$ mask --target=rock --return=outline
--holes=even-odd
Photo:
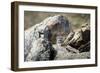
[[[69,42],[73,37],[75,33],[76,32],[70,32],[66,39],[65,40],[63,44],[63,45],[67,45]]]
[[[25,36],[24,41],[25,41],[24,46],[24,61],[30,61],[43,60],[47,60],[51,59],[52,60],[54,56],[52,56],[53,54],[51,56],[51,53],[55,53],[55,50],[54,52],[52,45],[47,51],[47,48],[43,46],[44,44],[42,43],[41,38],[43,36],[48,38],[46,39],[50,39],[49,38],[48,36],[51,34],[52,37],[54,34],[55,33],[57,33],[59,28],[60,28],[62,32],[68,32],[68,34],[70,30],[69,26],[68,21],[66,21],[62,15],[55,15],[57,16],[49,17],[47,18],[38,24],[37,24],[26,30],[25,29],[24,35],[25,33],[24,38]],[[51,31],[49,33],[48,30],[45,29],[47,28]],[[63,31],[63,28],[67,28],[67,30],[64,29]],[[44,41],[45,39],[46,38],[42,38]],[[57,30],[56,32],[55,30],[56,30]],[[45,31],[45,35],[44,33]],[[49,40],[47,40],[49,41],[51,40]],[[61,27],[62,26],[64,27]]]
[[[57,52],[57,54],[54,59],[57,60],[64,60],[77,59],[89,59],[90,57],[90,52],[78,52],[80,51],[74,48],[69,45],[65,46],[67,47],[59,46],[54,45],[54,48]]]
[[[91,51],[90,50],[90,42],[85,43],[87,44],[82,45],[77,49],[81,52]]]
[[[66,60],[79,59],[90,59],[90,52],[88,52],[76,53],[78,54],[69,52],[67,53],[63,53],[62,55],[62,53],[57,55],[55,59],[56,60]]]
[[[66,50],[72,53],[79,53],[79,49],[78,51],[77,49],[72,47],[69,45],[67,45],[66,48]]]
[[[90,44],[86,44],[90,42],[90,28],[88,24],[85,24],[85,25],[80,28],[81,29],[75,30],[75,31],[70,33],[67,37],[64,43],[66,45],[70,45],[72,47],[78,49],[81,53],[82,51],[86,52],[90,50]]]
[[[65,48],[60,45],[53,45],[54,48],[57,52],[55,58],[55,60],[62,60],[62,59],[66,60],[66,58],[64,58],[68,55],[65,55],[69,53],[70,52],[65,49],[67,48]]]
[[[75,33],[72,39],[68,42],[70,46],[75,47],[77,50],[78,46],[79,48],[82,43],[82,39],[83,41],[82,36],[82,31],[81,30],[77,30],[76,32],[75,30]]]
[[[40,38],[37,40],[36,39],[33,43],[32,42],[33,46],[30,51],[27,57],[26,56],[26,61],[40,61],[53,60],[55,58],[56,52],[52,46],[52,44],[45,41],[44,39]]]

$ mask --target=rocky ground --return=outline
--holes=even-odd
[[[25,42],[24,57],[24,61],[39,61],[56,60],[61,60],[78,59],[89,59],[90,57],[90,26],[86,23],[87,24],[82,24],[81,28],[80,28],[76,30],[71,31],[69,25],[71,24],[66,23],[66,19],[65,21],[64,16],[60,15],[55,15],[57,16],[50,17],[46,19],[40,23],[33,26],[25,31]],[[60,35],[62,35],[63,41],[61,40],[63,42],[60,42],[60,39],[58,39],[59,41],[55,43],[51,41],[53,40],[51,39],[53,35],[55,35],[56,34],[56,37],[58,34],[55,33],[58,33],[60,32],[64,32]],[[67,31],[63,30],[65,28],[61,27],[60,26],[62,26],[60,25],[67,26]],[[58,29],[59,27],[61,28],[59,29]],[[58,28],[54,28],[57,27],[58,27]],[[67,32],[67,36],[66,34]],[[55,37],[53,37],[55,38],[57,38]],[[58,31],[55,31],[56,30]]]

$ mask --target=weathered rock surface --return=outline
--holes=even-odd
[[[67,53],[60,53],[56,55],[55,60],[66,60],[79,59],[90,59],[90,52],[86,52],[78,53],[73,53],[69,52]]]
[[[26,61],[42,61],[49,60],[53,60],[56,54],[56,52],[52,46],[52,44],[45,41],[44,39],[40,38],[36,40],[32,43],[33,46],[30,51],[27,57],[26,56]]]
[[[90,57],[90,52],[79,52],[79,50],[77,50],[77,49],[72,47],[69,45],[68,45],[64,47],[62,46],[57,46],[55,47],[54,45],[54,49],[58,52],[57,53],[54,59],[57,60],[64,60],[77,59],[89,59]]]
[[[64,42],[64,45],[70,45],[72,47],[77,49],[81,52],[86,52],[90,50],[90,26],[87,24],[83,25],[81,25],[83,26],[79,29],[75,31],[70,33]]]
[[[45,48],[47,47],[42,45],[44,45],[43,42],[43,40],[46,40],[45,39],[46,38],[42,38],[43,39],[42,41],[41,38],[41,37],[45,36],[46,35],[42,35],[41,36],[41,32],[43,34],[45,32],[46,33],[47,32],[47,35],[49,35],[48,32],[49,31],[47,31],[45,31],[47,27],[50,29],[48,30],[52,30],[51,33],[52,33],[57,29],[53,27],[59,26],[60,29],[62,28],[60,26],[66,26],[67,30],[62,30],[60,31],[69,32],[70,31],[69,26],[70,25],[65,22],[67,22],[64,18],[64,17],[60,15],[56,15],[56,16],[46,18],[45,20],[38,24],[37,24],[30,28],[26,30],[25,31],[25,37],[24,41],[25,39],[24,48],[24,61],[29,61],[44,60],[48,60],[53,59],[53,55],[54,57],[53,53],[55,53],[55,51],[52,46],[52,43],[50,47],[49,45],[49,48]],[[58,31],[54,32],[57,33],[57,32]],[[45,43],[46,42],[48,41],[45,41]],[[49,37],[47,36],[45,37]]]
[[[70,30],[68,20],[65,20],[63,16],[59,15],[58,15],[51,17],[47,18],[43,21],[41,23],[37,24],[30,28],[26,30],[25,31],[25,35],[24,42],[25,40],[24,47],[24,61],[41,61],[54,60],[58,60],[75,59],[86,59],[90,58],[90,51],[89,53],[90,49],[90,26],[87,24],[81,26],[83,27],[79,28],[81,29],[75,30],[72,32],[70,32]],[[69,34],[66,38],[63,44],[63,46],[61,45],[59,45],[59,41],[58,39],[58,44],[54,44],[54,42],[52,42],[52,36],[54,37],[58,37],[54,34],[60,33],[58,32],[62,32],[66,34],[70,33]],[[65,37],[64,35],[63,37]]]

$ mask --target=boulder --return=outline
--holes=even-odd
[[[79,29],[74,31],[69,34],[64,42],[64,45],[67,45],[65,46],[69,45],[74,48],[78,49],[80,52],[85,51],[83,52],[91,50],[90,49],[90,26],[87,24],[84,25],[81,25],[83,26]]]
[[[66,19],[61,15],[54,15],[56,16],[49,17],[44,20],[41,22],[37,24],[36,24],[30,28],[26,30],[25,29],[24,35],[25,33],[24,38],[24,42],[25,40],[24,47],[24,61],[29,61],[44,60],[50,60],[54,59],[54,58],[55,50],[53,50],[52,43],[53,43],[52,40],[54,38],[50,38],[54,35],[54,33],[60,32],[57,30],[60,29],[61,29],[61,32],[66,32],[67,34],[70,30],[68,20],[66,22]],[[46,43],[48,46],[47,41],[48,41],[50,42],[49,45],[49,48],[46,48],[43,43],[44,39]],[[63,29],[66,28],[67,28],[67,30]],[[50,44],[50,43],[51,43],[51,47]],[[54,54],[50,54],[53,53],[54,53]],[[48,27],[48,31],[47,29]],[[50,35],[51,37],[49,37]],[[44,38],[41,38],[42,37]]]
[[[52,46],[53,45],[49,42],[48,42],[41,38],[37,39],[39,40],[35,40],[32,44],[33,44],[33,47],[31,48],[29,53],[27,57],[26,56],[26,61],[40,61],[53,60],[55,58],[56,52]]]

